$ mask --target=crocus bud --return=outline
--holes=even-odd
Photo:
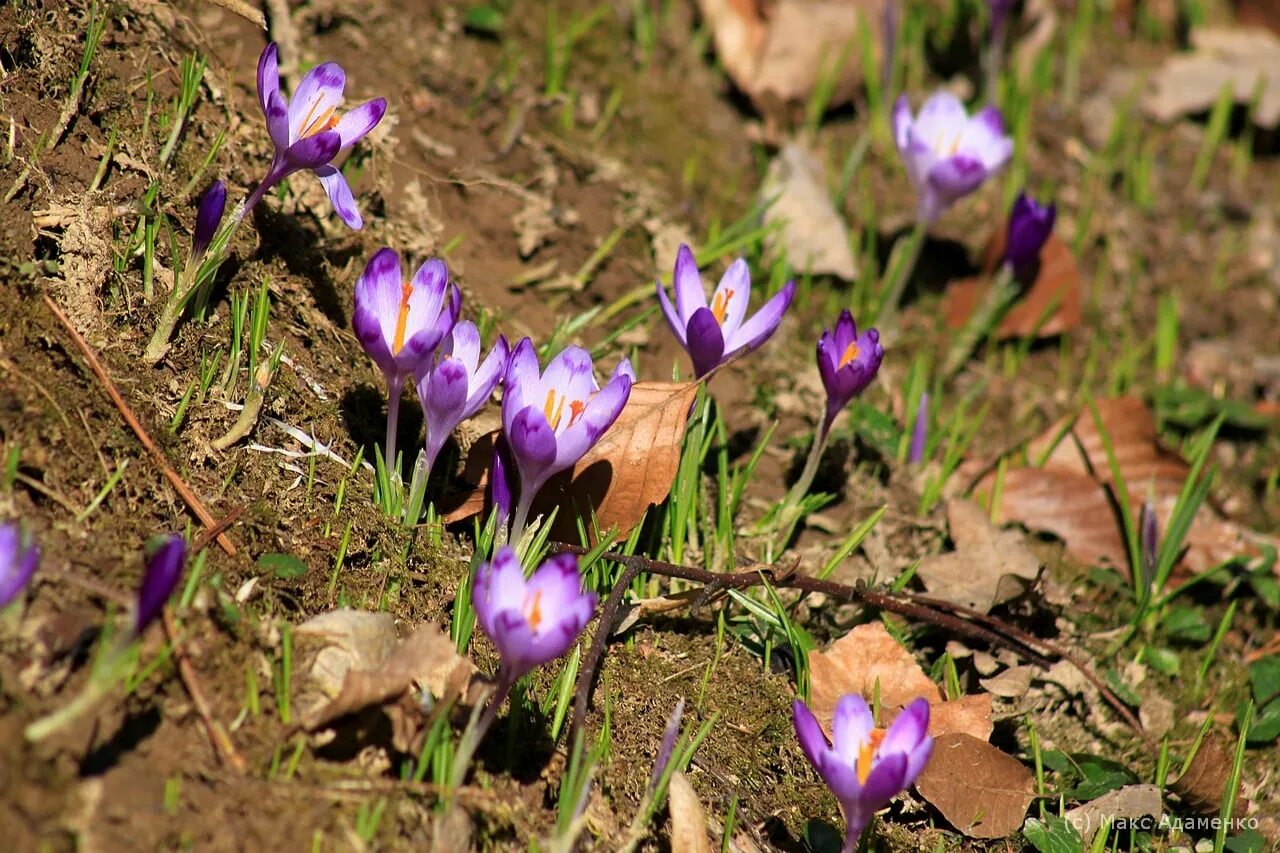
[[[203,257],[218,229],[224,213],[226,198],[226,189],[222,180],[216,180],[201,198],[198,205],[196,221],[192,239],[191,255],[193,260],[198,260]]]
[[[1052,232],[1056,216],[1056,207],[1051,204],[1042,206],[1023,191],[1015,200],[1010,210],[1006,243],[1005,258],[1016,272],[1022,272],[1033,268],[1038,263],[1041,250]]]
[[[923,392],[920,398],[913,427],[908,459],[908,464],[917,465],[923,462],[927,442],[928,428],[928,414],[929,396],[927,392]]]
[[[504,437],[500,433],[495,443],[490,479],[490,497],[492,505],[498,513],[498,526],[504,526],[511,517],[513,504],[510,477],[511,464],[509,456],[510,449]]]
[[[39,548],[32,541],[15,523],[0,524],[0,611],[16,599],[28,583],[37,566],[39,558]]]
[[[135,604],[132,633],[135,638],[158,616],[173,593],[181,577],[186,557],[186,544],[181,534],[172,533],[151,538],[146,545],[147,557],[145,571]]]
[[[846,819],[845,851],[852,851],[876,811],[887,805],[892,798],[912,784],[924,768],[932,752],[933,740],[928,734],[929,706],[925,699],[916,699],[899,714],[887,731],[876,730],[871,712],[861,695],[849,694],[839,699],[832,720],[833,743],[828,741],[815,716],[803,702],[796,700],[793,705],[793,721],[800,745],[805,755],[840,803]]]
[[[685,705],[685,700],[681,698],[671,713],[667,721],[663,737],[651,774],[651,778],[647,789],[650,794],[655,790],[665,770],[672,759]]]
[[[1139,570],[1144,589],[1149,589],[1154,580],[1158,558],[1159,546],[1159,524],[1154,503],[1151,499],[1147,499],[1142,505],[1140,511],[1140,563]]]
[[[570,554],[557,555],[548,560],[527,579],[514,549],[504,545],[491,562],[483,564],[478,571],[473,586],[473,602],[478,622],[497,648],[501,659],[500,679],[511,684],[531,670],[564,654],[576,640],[593,616],[597,599],[596,594],[583,590],[576,557]]]

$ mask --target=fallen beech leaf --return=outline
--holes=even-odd
[[[1159,817],[1163,812],[1161,790],[1157,785],[1135,784],[1119,788],[1065,812],[1062,816],[1078,830],[1086,846],[1090,843],[1104,819],[1134,819],[1146,817]]]
[[[1262,29],[1198,28],[1191,32],[1192,52],[1172,55],[1150,79],[1150,90],[1142,101],[1143,108],[1151,117],[1168,122],[1183,115],[1206,112],[1216,103],[1224,87],[1230,86],[1236,105],[1250,105],[1257,87],[1261,86],[1260,96],[1250,114],[1254,124],[1271,130],[1280,124],[1280,76],[1274,72],[1280,65],[1280,39],[1270,32]]]
[[[1110,493],[1114,483],[1103,440],[1090,410],[1083,411],[1064,435],[1062,423],[1055,424],[1028,445],[1027,453],[1033,460],[1044,456],[1055,439],[1060,439],[1045,458],[1044,467],[1007,470],[996,517],[1052,533],[1062,539],[1073,558],[1088,564],[1109,563],[1122,572],[1128,572],[1128,558],[1122,534],[1123,527]],[[1148,498],[1152,498],[1161,531],[1166,530],[1190,466],[1158,443],[1153,415],[1139,399],[1126,397],[1096,400],[1098,416],[1110,438],[1117,464],[1135,510]],[[1202,572],[1232,557],[1260,553],[1263,548],[1280,546],[1280,539],[1257,533],[1222,516],[1207,500],[1200,508],[1187,535],[1181,566],[1191,573]],[[981,479],[976,490],[989,493],[994,481],[994,474]]]
[[[848,227],[834,207],[827,189],[822,163],[808,150],[791,141],[780,150],[771,163],[759,191],[760,200],[768,205],[763,217],[766,227],[778,223],[778,229],[766,235],[766,249],[773,258],[784,258],[797,271],[804,274],[831,275],[850,282],[857,276],[857,267],[849,242]]]
[[[677,770],[670,779],[668,790],[668,806],[671,824],[671,834],[670,845],[672,853],[711,853],[712,847],[707,833],[705,812],[686,774]]]
[[[1055,235],[1051,235],[1042,249],[1040,264],[1033,279],[1005,315],[996,333],[998,339],[1030,336],[1047,337],[1059,335],[1078,327],[1082,320],[1079,269],[1068,247]],[[948,285],[944,299],[944,312],[948,326],[953,329],[962,328],[980,304],[1003,257],[1007,228],[1001,222],[984,248],[983,275],[955,281]]]
[[[947,510],[950,535],[956,546],[956,551],[927,557],[921,562],[917,572],[928,592],[933,596],[985,612],[1022,594],[1034,583],[1040,572],[1040,561],[1024,544],[1025,533],[1001,530],[992,526],[983,510],[971,501],[955,499],[949,502]]]
[[[330,699],[340,691],[348,669],[371,670],[379,666],[392,652],[399,640],[396,633],[394,617],[390,613],[362,611],[340,608],[313,617],[294,629],[295,638],[299,641],[313,640],[321,644],[309,671],[309,677],[317,689]]]
[[[809,653],[810,687],[809,706],[823,727],[829,732],[833,714],[840,697],[857,692],[870,702],[879,690],[882,722],[886,722],[895,712],[917,698],[925,698],[930,704],[929,730],[931,735],[960,731],[985,739],[992,733],[990,695],[972,695],[945,702],[937,686],[924,672],[909,652],[886,631],[882,623],[876,622],[858,626],[824,650]]]
[[[827,78],[836,64],[841,62],[828,106],[836,107],[850,102],[862,80],[863,59],[860,55],[859,26],[870,27],[870,43],[879,63],[881,19],[885,0],[777,0],[766,5],[758,0],[698,0],[699,12],[711,29],[717,55],[732,81],[759,107],[775,104],[799,104],[807,101],[820,80]]]
[[[1035,668],[1028,665],[1019,665],[1007,669],[992,677],[979,679],[979,684],[990,694],[1010,699],[1019,698],[1025,695],[1029,691]]]
[[[615,423],[573,468],[549,480],[535,501],[533,515],[547,515],[556,505],[562,506],[553,535],[576,536],[576,519],[594,516],[598,527],[603,532],[617,526],[620,536],[626,536],[643,518],[649,506],[666,500],[678,469],[684,430],[700,381],[678,383],[643,381],[634,383],[627,403]],[[496,433],[475,441],[468,455],[464,477],[478,486],[455,500],[441,516],[447,525],[470,517],[484,509],[486,487]]]
[[[1171,790],[1178,794],[1184,802],[1199,814],[1209,816],[1217,815],[1231,774],[1233,760],[1230,746],[1218,734],[1210,734],[1202,743],[1186,772],[1170,783]],[[1237,801],[1235,814],[1244,814],[1247,808]]]
[[[374,668],[365,669],[349,668],[344,675],[341,688],[336,697],[307,711],[301,721],[305,730],[314,731],[343,716],[371,707],[397,700],[415,686],[425,687],[438,697],[444,696],[448,684],[463,687],[476,670],[469,660],[458,655],[451,639],[436,624],[424,623],[403,640]]]
[[[937,809],[958,830],[971,837],[991,839],[1009,836],[1021,828],[1028,806],[1036,797],[1035,777],[1020,761],[982,740],[963,733],[948,733],[935,738],[932,756],[916,782],[918,793]]]

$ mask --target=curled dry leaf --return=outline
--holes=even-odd
[[[705,812],[687,776],[683,772],[675,771],[670,780],[668,790],[668,803],[671,825],[671,853],[711,853],[712,848],[707,832]]]
[[[978,680],[980,685],[992,695],[1010,699],[1022,698],[1029,690],[1036,669],[1030,665],[1018,665],[1007,669],[994,676]]]
[[[1257,91],[1259,96],[1250,116],[1259,127],[1272,129],[1280,125],[1280,76],[1274,72],[1280,65],[1280,38],[1264,29],[1200,28],[1191,33],[1192,52],[1172,55],[1150,79],[1150,90],[1143,99],[1142,106],[1148,115],[1161,121],[1171,121],[1183,115],[1206,112],[1216,103],[1225,87],[1230,87],[1235,103],[1241,106],[1250,105]]]
[[[1051,234],[1041,251],[1041,260],[1032,280],[1025,285],[1025,290],[1006,313],[996,333],[998,339],[1032,336],[1047,337],[1063,334],[1079,326],[1082,319],[1079,269],[1068,247],[1055,235]],[[962,328],[981,303],[1004,255],[1007,232],[1007,224],[1001,223],[988,241],[983,257],[983,271],[981,275],[952,282],[948,287],[944,299],[944,312],[948,326],[953,329]]]
[[[820,81],[826,79],[839,66],[828,106],[836,107],[850,102],[862,80],[863,59],[860,55],[859,26],[870,28],[868,41],[877,55],[873,61],[880,64],[880,29],[885,0],[779,0],[766,4],[760,0],[698,0],[699,11],[711,30],[717,54],[731,79],[760,108],[805,103]]]
[[[601,532],[616,527],[623,537],[641,521],[649,507],[666,499],[677,473],[685,428],[700,382],[694,381],[680,383],[642,381],[634,384],[627,403],[617,420],[592,449],[570,470],[553,478],[544,486],[534,506],[534,514],[545,514],[557,505],[562,506],[555,534],[577,535],[573,519],[594,517]],[[468,479],[478,485],[442,515],[447,524],[471,517],[484,509],[488,471],[493,455],[493,434],[474,443],[468,456]]]
[[[984,741],[964,733],[949,733],[936,737],[931,758],[916,782],[916,787],[921,796],[938,810],[959,831],[973,838],[1001,838],[1013,834],[1021,828],[1028,806],[1037,796],[1034,775],[1018,760]]]
[[[938,687],[924,672],[909,652],[888,633],[882,623],[875,622],[857,626],[823,651],[811,651],[808,659],[810,674],[810,707],[822,726],[829,731],[835,707],[841,697],[850,693],[858,693],[870,702],[878,694],[881,708],[895,711],[917,698],[925,698],[930,704],[930,733],[936,736],[945,732],[962,731],[984,739],[990,736],[992,729],[990,695],[965,696],[955,701],[945,701]],[[893,714],[882,714],[884,723]]]
[[[983,510],[971,501],[955,498],[948,504],[947,513],[950,535],[956,546],[955,551],[928,557],[921,562],[917,572],[928,592],[935,597],[986,612],[1021,595],[1035,582],[1040,570],[1040,560],[1024,545],[1024,533],[1000,530],[992,526]]]
[[[1164,812],[1161,791],[1157,785],[1137,784],[1119,788],[1065,812],[1062,816],[1078,830],[1086,846],[1090,843],[1104,820],[1123,819],[1131,820],[1148,817],[1158,817]]]
[[[451,639],[436,625],[424,622],[414,632],[391,648],[381,660],[374,661],[367,653],[358,656],[360,667],[354,657],[343,675],[340,689],[332,699],[314,705],[302,715],[302,726],[309,731],[314,731],[343,716],[396,701],[416,687],[426,688],[437,698],[467,691],[475,674],[475,668],[469,660],[458,655]],[[367,622],[355,611],[336,611],[350,624]],[[314,633],[314,628],[304,632],[310,622],[298,628],[299,633]],[[337,620],[330,618],[331,625]]]
[[[1062,539],[1072,557],[1086,564],[1108,563],[1123,572],[1128,570],[1122,523],[1110,494],[1114,484],[1103,440],[1091,412],[1085,409],[1065,433],[1061,422],[1052,426],[1028,446],[1029,459],[1046,458],[1043,467],[1011,469],[1005,475],[997,515],[999,519],[1019,522],[1032,529],[1048,531]],[[1130,397],[1101,399],[1094,404],[1109,438],[1133,508],[1152,498],[1161,531],[1165,531],[1190,468],[1184,460],[1159,445],[1153,416],[1142,401]],[[1181,565],[1195,574],[1233,557],[1260,553],[1263,548],[1280,545],[1280,540],[1259,534],[1223,517],[1209,502],[1203,503],[1189,530]],[[988,494],[995,481],[991,474],[976,487]]]
[[[629,603],[623,609],[621,618],[613,632],[615,636],[623,634],[645,618],[684,609],[691,606],[699,599],[706,595],[706,590],[699,588],[679,592],[668,595],[636,600]]]
[[[775,258],[783,257],[799,273],[834,276],[851,282],[858,272],[850,244],[848,226],[836,210],[827,191],[823,165],[811,152],[794,142],[789,142],[780,150],[771,163],[759,192],[760,200],[768,205],[764,215],[765,226],[778,224],[778,230],[770,233],[766,240],[767,251]]]
[[[1170,789],[1179,795],[1184,802],[1200,815],[1211,816],[1218,814],[1231,774],[1233,762],[1230,745],[1217,733],[1208,736],[1200,746],[1186,772],[1170,783]],[[1248,805],[1237,801],[1236,814],[1244,814]]]

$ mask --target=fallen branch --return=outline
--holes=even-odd
[[[630,585],[640,572],[704,584],[709,594],[728,589],[740,590],[766,584],[779,589],[794,589],[804,593],[820,593],[842,602],[857,603],[935,626],[951,632],[1011,650],[1045,669],[1056,659],[1066,661],[1081,672],[1119,716],[1154,750],[1154,743],[1134,714],[1092,670],[1068,651],[987,614],[949,602],[905,592],[892,593],[873,590],[862,584],[848,585],[797,574],[798,561],[781,574],[774,565],[758,564],[740,572],[722,573],[659,561],[640,556],[606,552],[600,556],[625,567],[605,604],[589,650],[581,666],[575,690],[573,731],[580,731],[585,723],[586,710],[597,670]],[[561,543],[551,543],[552,552],[585,555],[588,549]]]
[[[182,642],[170,609],[165,607],[163,613],[164,627],[169,640],[173,647],[179,673],[185,688],[202,720],[207,734],[217,754],[224,764],[239,774],[247,774],[248,764],[236,749],[226,730],[213,716],[199,679],[191,663],[185,646]]]
[[[44,300],[49,309],[67,330],[121,415],[187,506],[206,528],[213,529],[218,528],[218,522],[203,503],[170,465],[165,457],[123,398],[93,350],[53,300],[46,295]],[[216,537],[217,544],[229,555],[236,554],[236,548],[224,532],[217,532]]]

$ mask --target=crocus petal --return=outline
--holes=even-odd
[[[378,98],[364,103],[345,113],[332,129],[340,135],[343,149],[349,148],[369,133],[381,120],[386,112],[387,104],[386,99]]]
[[[310,169],[318,171],[334,158],[340,149],[340,137],[334,131],[325,131],[301,139],[289,146],[284,153],[284,158],[290,168],[294,170]]]
[[[678,251],[673,276],[673,286],[677,311],[679,316],[686,324],[697,309],[707,307],[707,304],[702,282],[693,253],[687,245],[682,244]]]
[[[595,385],[591,355],[583,348],[571,345],[556,355],[548,365],[542,377],[543,394],[552,390],[558,395],[564,395],[568,400],[584,402],[594,389]],[[568,412],[561,419],[559,430],[568,424]],[[535,405],[539,400],[532,400],[528,402]]]
[[[180,580],[186,556],[186,542],[180,534],[176,533],[161,537],[149,544],[149,553],[143,578],[135,604],[132,634],[136,637],[158,616]]]
[[[818,771],[838,800],[848,808],[848,803],[860,801],[863,787],[858,778],[855,768],[840,757],[832,749],[822,754]]]
[[[988,172],[981,160],[970,156],[958,155],[940,161],[931,168],[926,178],[929,188],[935,192],[942,207],[948,207],[956,201],[976,189],[988,177]]]
[[[832,332],[828,330],[824,330],[816,346],[816,361],[822,384],[829,394],[834,382],[841,351],[836,344]]]
[[[819,769],[823,756],[830,751],[830,746],[816,718],[810,709],[801,700],[794,700],[793,705],[793,722],[797,737],[802,750],[815,769]]]
[[[838,702],[832,719],[833,748],[844,761],[852,765],[857,760],[861,746],[867,742],[874,727],[874,722],[870,709],[861,695],[854,693],[843,695]]]
[[[576,558],[570,554],[560,554],[549,558],[528,580],[525,591],[526,597],[539,596],[539,602],[543,611],[552,614],[549,618],[555,618],[555,614],[570,607],[582,594],[582,581]]]
[[[492,395],[506,368],[509,355],[509,349],[506,339],[499,336],[486,358],[474,372],[472,377],[466,417],[472,416]]]
[[[904,93],[898,97],[893,108],[891,116],[891,127],[896,146],[900,152],[905,152],[908,145],[909,132],[914,122],[908,98]]]
[[[491,504],[497,514],[496,522],[500,527],[505,526],[512,512],[513,498],[509,472],[511,470],[510,451],[504,436],[499,435],[495,442],[489,486],[489,495]]]
[[[989,172],[994,172],[1002,168],[1011,156],[1013,144],[1011,139],[1005,135],[1002,117],[997,107],[987,106],[976,113],[967,123],[959,139],[958,150],[980,159]]]
[[[201,198],[198,205],[196,222],[193,230],[191,254],[193,258],[199,258],[203,256],[216,233],[221,222],[225,207],[226,195],[225,183],[217,179]]]
[[[314,67],[302,77],[290,100],[289,109],[289,137],[295,141],[305,132],[318,126],[326,130],[332,127],[326,120],[326,114],[330,115],[341,105],[345,86],[345,72],[336,62],[326,62]]]
[[[539,382],[539,367],[536,351],[530,339],[526,337],[520,340],[511,352],[504,380],[503,407],[502,405],[504,430],[510,433],[515,415],[526,406],[540,403],[532,397]]]
[[[265,47],[260,56],[257,71],[257,91],[260,107],[266,116],[271,95],[279,93],[280,89],[278,69],[278,47],[273,41]]]
[[[516,553],[510,546],[504,546],[496,554],[492,563],[490,586],[491,603],[499,609],[518,609],[523,603],[526,587],[524,571]]]
[[[928,703],[924,698],[917,698],[899,713],[888,729],[880,745],[880,754],[897,753],[907,753],[914,749],[927,734],[930,711]]]
[[[945,90],[940,90],[929,97],[921,108],[914,122],[913,131],[921,138],[927,141],[935,151],[942,153],[957,145],[969,121],[969,116],[961,100],[953,94]]]
[[[454,326],[442,347],[447,346],[446,355],[460,362],[466,369],[468,374],[474,374],[478,363],[481,344],[479,332],[475,324],[469,321],[460,321]]]
[[[425,448],[429,465],[433,464],[440,450],[453,432],[466,416],[465,409],[467,401],[469,375],[465,365],[458,360],[449,358],[437,363],[417,386],[418,394],[424,413],[425,429]]]
[[[314,170],[324,188],[336,213],[343,222],[354,230],[360,230],[362,226],[362,218],[349,185],[341,171],[329,165],[323,165]],[[330,134],[319,134],[324,137]],[[331,134],[336,137],[337,133]]]
[[[507,435],[520,476],[520,484],[523,500],[526,488],[531,495],[541,487],[557,457],[557,439],[540,408],[528,406],[515,414]]]
[[[699,377],[703,376],[720,363],[725,353],[725,343],[720,325],[709,308],[702,307],[695,310],[688,321],[686,333],[686,347],[693,363],[695,375]]]
[[[264,116],[271,141],[278,152],[283,152],[289,147],[290,141],[288,125],[288,105],[278,87],[274,90],[267,93],[264,109]]]
[[[22,532],[16,524],[0,524],[0,611],[16,599],[29,582],[38,564],[40,550],[35,544],[24,545]]]
[[[394,338],[402,292],[402,269],[398,254],[390,248],[382,248],[371,257],[364,271],[357,281],[355,289],[355,305],[357,318],[362,310],[376,321],[377,337],[381,338],[384,350],[389,351]],[[373,330],[365,320],[364,324],[356,322],[356,333],[368,352]]]
[[[631,362],[628,358],[623,357],[617,363],[613,372],[610,377],[611,381],[618,377],[626,377],[633,385],[637,380],[637,376]]]
[[[722,277],[713,295],[712,306],[717,305],[717,299],[721,299],[724,318],[721,324],[723,337],[727,341],[733,341],[748,308],[751,285],[749,268],[745,260],[740,258],[731,264]]]
[[[671,303],[662,283],[657,281],[657,295],[660,307],[665,318],[673,333],[682,346],[686,346],[686,335],[685,324],[681,319],[676,309]]]
[[[614,423],[624,407],[629,396],[632,384],[630,378],[624,375],[617,375],[588,401],[581,417],[562,432],[557,439],[556,470],[562,470],[576,464]]]
[[[794,281],[788,283],[738,329],[732,340],[726,341],[726,351],[733,352],[744,347],[752,351],[764,343],[776,330],[794,298],[796,285]]]
[[[908,761],[907,756],[899,754],[887,755],[880,754],[877,758],[871,771],[861,789],[858,798],[863,802],[871,805],[876,809],[884,806],[898,793],[903,790]]]

